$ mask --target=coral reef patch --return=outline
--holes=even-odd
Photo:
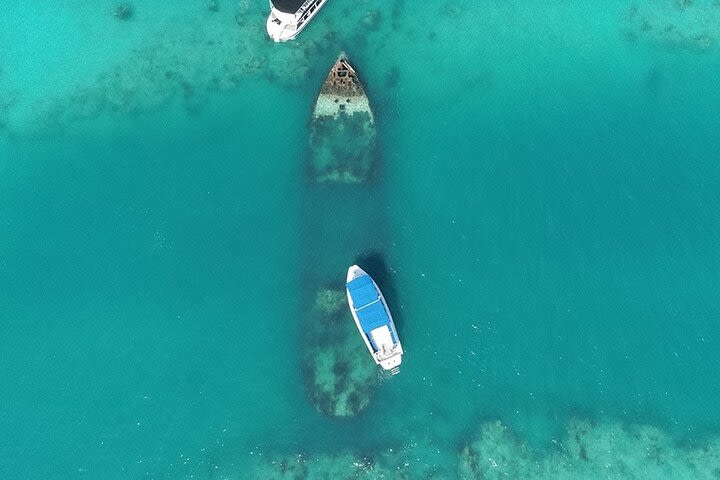
[[[465,445],[459,456],[458,477],[467,480],[481,479],[486,480],[514,478],[545,480],[558,479],[583,479],[612,478],[630,480],[652,479],[657,480],[689,478],[700,480],[720,479],[720,438],[695,447],[678,445],[669,435],[658,428],[650,426],[627,425],[619,422],[610,422],[595,424],[585,420],[575,419],[568,423],[564,436],[561,440],[552,442],[552,447],[543,452],[535,451],[498,421],[483,424],[474,440]]]
[[[133,114],[156,110],[176,100],[182,102],[189,113],[197,113],[212,92],[234,90],[244,81],[254,78],[263,78],[286,87],[297,87],[305,83],[311,67],[307,59],[322,50],[322,42],[310,39],[300,44],[286,44],[270,53],[271,43],[259,42],[265,38],[232,22],[222,22],[219,16],[215,22],[192,19],[181,22],[167,22],[158,32],[131,49],[127,55],[112,63],[99,74],[58,95],[31,99],[32,104],[22,105],[23,120],[16,120],[26,129],[37,131],[45,128],[62,126],[108,113]],[[238,18],[260,25],[264,22],[261,9],[245,10],[241,2]],[[210,2],[207,8],[212,11],[216,3]],[[116,9],[115,15],[129,15]]]
[[[379,479],[396,480],[446,480],[454,477],[447,469],[433,461],[428,462],[417,458],[422,457],[433,460],[437,460],[427,448],[415,445],[398,448],[387,448],[372,454],[362,454],[346,451],[333,454],[273,454],[255,458],[251,470],[251,478],[259,478],[271,480],[318,480],[322,479],[343,480],[375,480]]]
[[[657,0],[645,3],[633,5],[625,14],[623,20],[623,30],[626,38],[633,41],[642,40],[663,48],[699,51],[706,51],[717,48],[720,37],[720,3],[716,1]]]

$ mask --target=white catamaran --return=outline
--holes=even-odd
[[[294,39],[309,22],[326,2],[328,0],[270,0],[270,4],[271,10],[266,25],[268,35],[276,42],[281,42]]]
[[[377,364],[381,365],[385,370],[389,370],[394,374],[398,373],[403,351],[393,320],[382,293],[372,278],[356,264],[348,269],[346,288],[349,305],[356,325],[367,347]]]

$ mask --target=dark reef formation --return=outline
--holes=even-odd
[[[113,15],[116,19],[120,20],[125,21],[132,19],[134,15],[134,7],[130,4],[126,3],[122,3],[116,5],[113,10]]]

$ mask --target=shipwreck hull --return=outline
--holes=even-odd
[[[377,165],[377,137],[374,118],[367,95],[354,69],[342,54],[330,71],[322,87],[313,110],[310,124],[308,173],[313,181],[321,183],[363,183],[370,179]]]
[[[333,67],[324,84],[312,113],[309,148],[305,166],[311,181],[306,182],[303,201],[302,242],[304,246],[303,258],[300,350],[303,377],[309,399],[318,411],[329,416],[342,417],[357,415],[370,405],[372,396],[380,379],[377,367],[368,356],[364,343],[359,337],[347,304],[344,283],[347,266],[358,261],[366,253],[384,251],[388,242],[384,181],[379,174],[379,162],[374,119],[362,86],[345,58],[341,57]]]

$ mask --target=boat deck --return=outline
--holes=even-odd
[[[374,330],[387,326],[392,342],[397,341],[391,327],[391,320],[382,299],[371,278],[367,274],[354,279],[347,285],[356,315],[364,333],[369,336]]]
[[[360,309],[379,299],[379,294],[373,283],[372,279],[367,275],[363,275],[356,278],[347,284],[348,289],[352,298],[353,306],[356,310]]]
[[[369,275],[355,264],[348,269],[346,288],[348,300],[356,325],[367,347],[376,363],[393,374],[397,374],[403,351],[395,330],[395,326],[382,294],[377,286]]]
[[[272,0],[271,2],[273,7],[282,12],[294,14],[305,2],[305,0]]]

